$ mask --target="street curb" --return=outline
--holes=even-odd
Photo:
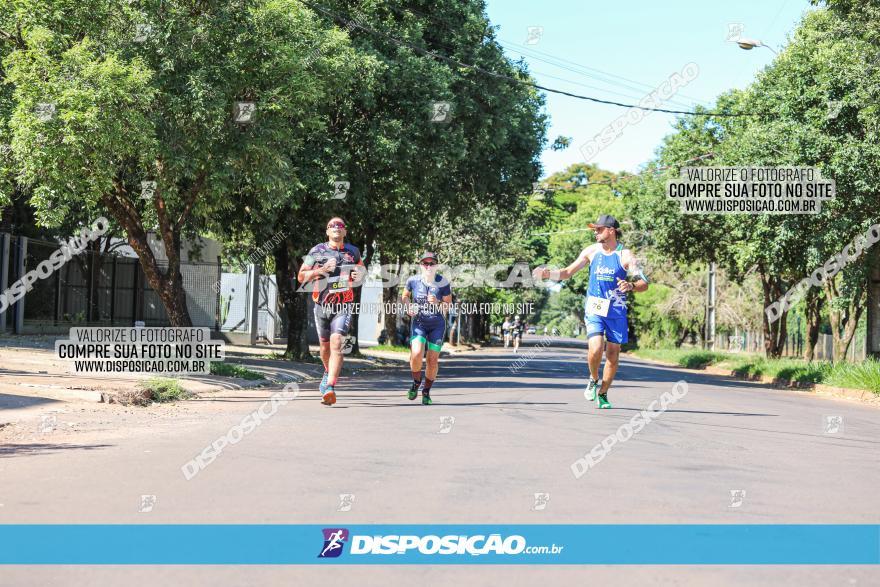
[[[752,382],[770,386],[774,388],[803,393],[812,393],[817,397],[825,397],[829,396],[872,404],[876,404],[880,396],[868,390],[836,387],[823,384],[816,384],[793,382],[765,376],[751,377],[741,376],[730,370],[710,365],[702,369],[690,369],[673,363],[640,357],[628,351],[625,355],[631,358],[684,371],[696,373],[705,373],[727,377],[741,381]]]

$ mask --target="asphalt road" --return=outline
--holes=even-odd
[[[443,358],[432,407],[407,400],[408,370],[392,369],[341,380],[337,406],[321,406],[315,383],[301,385],[301,393],[188,481],[181,466],[259,407],[278,389],[225,392],[190,404],[185,412],[173,411],[130,433],[55,444],[14,444],[0,447],[0,523],[252,523],[335,524],[410,523],[880,523],[880,408],[848,401],[816,397],[624,359],[609,397],[615,409],[600,411],[584,399],[585,349],[553,347],[523,347],[519,356],[501,348]],[[399,585],[403,584],[530,585],[549,579],[565,584],[590,582],[677,585],[878,585],[878,567],[758,566],[652,567],[455,566],[359,567],[0,567],[1,585],[172,585],[284,585],[312,581],[325,585]],[[617,445],[581,478],[574,476],[570,465],[681,379],[687,381],[687,394],[630,440]],[[151,511],[141,512],[143,494],[156,496]],[[825,431],[828,417],[843,417],[836,432]],[[535,493],[550,494],[545,506],[536,508]],[[350,508],[340,506],[341,494],[353,495]],[[510,369],[518,358],[532,356],[520,369]],[[615,549],[613,542],[595,548]]]

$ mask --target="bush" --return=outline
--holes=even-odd
[[[189,398],[192,394],[181,387],[177,380],[164,378],[153,378],[139,384],[138,388],[144,392],[153,402],[166,402]]]
[[[635,294],[628,314],[631,324],[631,331],[637,334],[637,341],[635,336],[630,337],[632,345],[644,348],[656,348],[668,344],[672,346],[668,341],[674,341],[681,327],[681,323],[659,309],[670,294],[670,288],[661,284],[652,284],[647,291]]]

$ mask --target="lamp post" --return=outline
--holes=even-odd
[[[740,37],[736,42],[741,49],[746,50],[751,50],[757,47],[764,47],[768,49],[776,55],[779,53],[773,49],[759,40],[745,37]]]

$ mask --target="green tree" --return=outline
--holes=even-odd
[[[34,192],[30,200],[42,224],[58,224],[67,214],[108,212],[124,230],[151,287],[157,292],[173,325],[190,325],[180,269],[181,238],[194,235],[215,214],[246,205],[241,196],[285,200],[297,165],[288,155],[320,126],[316,108],[332,86],[326,78],[312,76],[304,64],[317,39],[326,33],[309,10],[294,0],[228,1],[178,5],[155,0],[136,7],[125,1],[99,2],[92,0],[72,4],[69,11],[54,11],[37,1],[4,1],[4,31],[20,31],[3,63],[13,90],[13,112],[9,125],[18,182]],[[253,124],[239,124],[232,118],[236,103],[256,103]],[[39,103],[54,103],[56,115],[46,122],[34,114]],[[142,199],[142,181],[157,182],[151,200]],[[155,230],[161,246],[155,251],[147,235]]]

